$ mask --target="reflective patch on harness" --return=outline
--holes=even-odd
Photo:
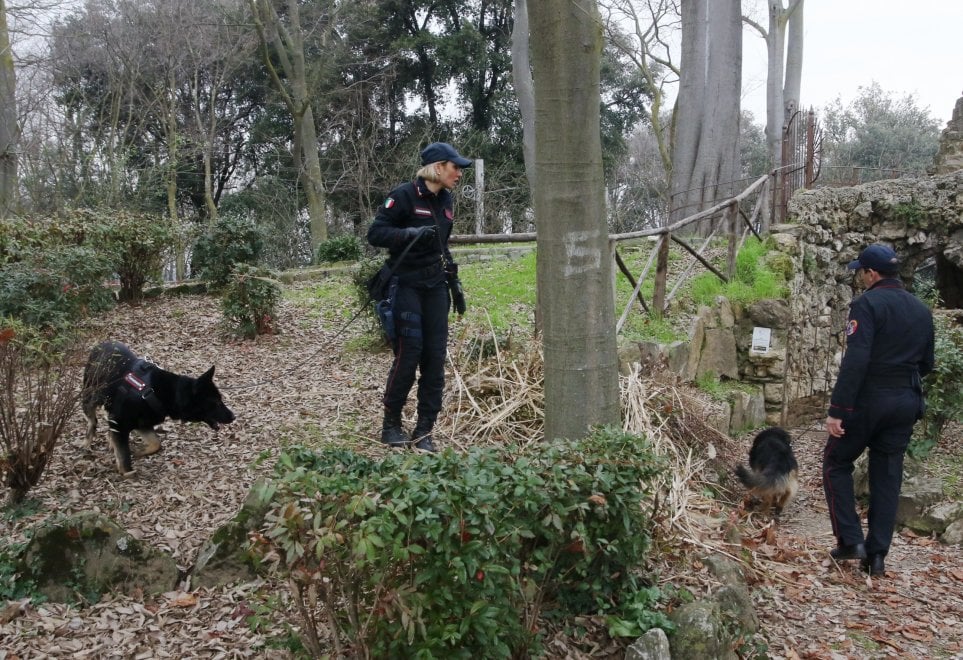
[[[146,387],[146,383],[135,375],[134,373],[130,372],[125,374],[124,378],[127,383],[133,387],[138,391],[142,391]]]
[[[845,332],[848,337],[856,333],[858,326],[858,320],[850,320],[847,324]]]

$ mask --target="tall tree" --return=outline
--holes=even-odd
[[[533,190],[535,186],[535,110],[534,87],[531,70],[529,34],[530,34],[527,0],[516,0],[514,20],[511,43],[511,53],[513,80],[521,117],[525,170],[529,185]]]
[[[19,130],[15,94],[16,88],[13,55],[9,38],[6,15],[7,13],[5,0],[0,0],[0,219],[4,218],[14,210],[17,199],[18,184],[17,167],[18,162],[17,149]]]
[[[680,88],[676,104],[673,141],[670,218],[676,220],[692,214],[733,193],[731,183],[739,177],[738,143],[740,114],[742,45],[740,0],[684,0],[682,4],[682,39]]]
[[[821,181],[851,183],[880,178],[893,178],[904,174],[921,175],[931,166],[938,147],[940,130],[939,122],[910,95],[899,97],[885,90],[875,81],[867,87],[860,87],[856,98],[845,107],[839,98],[822,110],[823,142],[824,146]]]
[[[590,425],[618,424],[620,416],[612,273],[605,214],[604,187],[600,133],[600,64],[604,42],[596,0],[539,0],[530,6],[533,75],[535,84],[536,172],[535,206],[538,250],[537,281],[542,318],[545,371],[545,437],[549,440],[562,437],[583,437]]]
[[[765,39],[767,47],[767,112],[765,132],[771,169],[781,167],[783,130],[793,114],[799,109],[803,58],[803,20],[804,0],[789,0],[788,5],[781,0],[768,0],[768,29],[748,18],[743,19]]]
[[[658,149],[658,155],[667,179],[672,173],[672,156],[671,135],[665,119],[671,120],[672,113],[667,111],[666,104],[671,98],[666,90],[678,83],[680,75],[679,65],[675,60],[675,37],[678,33],[679,15],[678,0],[647,0],[641,3],[636,0],[605,0],[605,6],[607,10],[606,29],[610,41],[631,63],[646,83],[651,102],[648,117]]]
[[[311,253],[315,256],[317,246],[327,238],[325,199],[326,193],[321,173],[318,139],[309,85],[305,48],[305,28],[301,23],[299,0],[249,0],[256,28],[262,44],[264,63],[294,122],[294,150],[300,166],[310,221]],[[342,7],[340,2],[332,0],[319,7],[323,15],[315,26],[320,32],[320,46],[325,46],[334,36],[337,15]],[[274,65],[280,63],[280,70]]]

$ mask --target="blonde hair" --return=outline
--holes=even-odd
[[[428,164],[423,166],[417,171],[416,175],[427,181],[435,183],[441,183],[441,179],[436,167],[439,163],[443,163],[448,161],[436,161],[438,162]]]

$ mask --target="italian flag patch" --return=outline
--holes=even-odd
[[[384,205],[385,208],[388,209],[392,208],[395,202],[396,201],[392,198],[390,197],[385,200]]]

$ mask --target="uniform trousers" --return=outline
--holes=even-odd
[[[845,433],[842,437],[828,437],[823,456],[823,485],[833,531],[839,543],[846,545],[864,543],[863,531],[856,508],[853,477],[854,461],[868,448],[868,473],[870,493],[868,516],[868,530],[865,540],[866,552],[871,555],[886,555],[892,540],[902,481],[903,462],[920,406],[920,394],[910,387],[879,388],[865,387],[856,401],[856,412],[842,422]]]
[[[439,267],[438,273],[427,278],[421,277],[412,281],[406,281],[406,275],[401,275],[392,302],[397,338],[393,343],[394,359],[388,375],[383,402],[387,411],[401,413],[418,373],[417,410],[420,426],[428,426],[423,430],[430,430],[441,408],[445,379],[445,364],[448,334],[449,295],[444,273]]]

